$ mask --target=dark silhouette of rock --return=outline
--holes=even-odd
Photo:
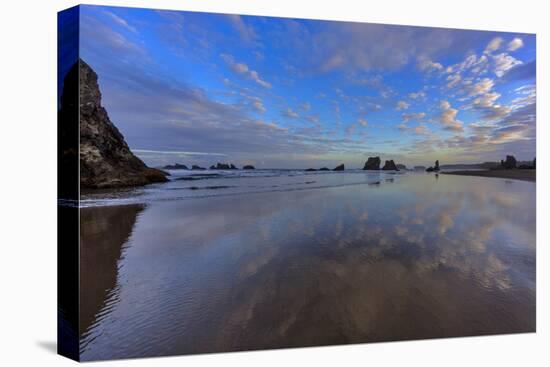
[[[309,172],[317,171],[317,170],[313,168],[309,168],[304,171]]]
[[[435,164],[433,167],[431,166],[426,169],[426,172],[439,172],[440,170],[439,161],[437,160],[436,159]]]
[[[399,170],[396,165],[394,161],[392,160],[386,160],[384,165],[382,169],[383,170],[392,170],[397,171]]]
[[[256,168],[252,165],[246,165],[242,167],[244,168],[242,169],[247,170],[253,170]]]
[[[341,164],[339,165],[332,170],[334,171],[344,171],[345,169],[345,165],[343,164]]]
[[[330,169],[326,167],[323,167],[318,170],[320,171],[330,171]]]
[[[212,165],[208,168],[211,170],[217,169],[216,168],[216,166],[214,165]]]
[[[533,161],[533,168],[536,169],[536,158],[534,158]]]
[[[75,125],[79,127],[80,144],[79,149],[80,171],[80,187],[85,188],[106,188],[144,185],[156,182],[165,182],[167,173],[161,170],[148,167],[138,158],[131,151],[120,132],[110,120],[107,112],[101,104],[101,93],[99,89],[97,74],[80,58],[65,76],[59,112],[60,129],[74,129]],[[75,151],[60,151],[61,155],[68,154],[74,157]],[[74,120],[76,115],[80,117],[80,123]],[[79,99],[74,99],[75,95],[79,95]],[[62,155],[61,162],[65,161]]]
[[[506,158],[507,159],[503,162],[501,161],[502,166],[506,169],[512,169],[516,168],[517,164],[517,161],[513,155],[507,155]]]
[[[197,165],[192,165],[192,168],[190,169],[195,170],[205,170],[206,168],[201,167]]]
[[[402,164],[396,164],[397,168],[400,170],[407,170],[407,169],[406,165]]]
[[[376,156],[378,157],[369,157],[364,166],[363,170],[379,170],[380,168],[381,161],[380,157]]]
[[[219,163],[219,162],[215,165],[217,166],[212,166],[211,169],[228,170],[233,169],[237,169],[237,167],[232,164],[226,163]],[[215,168],[212,168],[213,167]]]
[[[180,169],[187,170],[188,168],[187,166],[183,164],[176,163],[173,165],[167,165],[162,168],[165,169],[169,169],[176,170]]]

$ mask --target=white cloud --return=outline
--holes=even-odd
[[[129,24],[126,20],[119,16],[109,11],[105,11],[104,13],[110,17],[114,22],[128,30],[132,32],[133,33],[138,33],[137,29]]]
[[[249,97],[252,106],[257,112],[261,113],[265,113],[266,111],[266,109],[264,105],[263,106],[263,102],[260,98],[256,97]]]
[[[406,113],[402,114],[402,118],[403,122],[407,122],[412,120],[416,120],[416,121],[424,119],[426,116],[427,115],[423,112],[419,112],[421,113]]]
[[[234,72],[247,78],[252,80],[261,86],[265,88],[271,88],[271,84],[268,82],[262,79],[256,71],[250,69],[247,64],[238,62],[236,62],[233,56],[228,54],[221,54],[220,56],[226,63],[230,68]]]
[[[445,85],[450,89],[453,88],[459,84],[459,83],[462,79],[462,78],[458,73],[456,74],[450,75],[445,79],[449,82]]]
[[[364,127],[368,126],[368,121],[364,118],[359,118],[358,121],[359,125],[363,126]]]
[[[396,110],[400,111],[401,110],[405,110],[409,108],[410,106],[410,104],[405,101],[398,101],[396,106]]]
[[[289,107],[286,108],[286,109],[282,111],[283,116],[288,117],[286,118],[297,119],[299,116],[300,115]]]
[[[429,72],[436,71],[440,71],[444,69],[443,65],[441,63],[435,62],[426,57],[419,57],[417,60],[417,64],[418,68],[422,71]]]
[[[509,42],[507,47],[508,51],[515,51],[520,48],[523,47],[523,42],[521,38],[515,38]]]
[[[415,127],[414,132],[419,135],[428,135],[429,133],[429,129],[424,125],[419,125]]]
[[[440,102],[440,107],[442,111],[440,115],[440,121],[442,124],[444,129],[457,132],[462,132],[463,130],[462,122],[457,119],[458,110],[451,107],[451,104],[446,100]]]
[[[521,61],[516,59],[510,55],[505,53],[501,53],[493,57],[495,65],[494,73],[499,77],[501,77],[510,69],[522,63]]]
[[[485,78],[467,88],[469,89],[469,94],[470,96],[474,96],[484,94],[490,91],[494,85],[494,81],[493,80],[488,78]]]
[[[421,91],[417,92],[409,93],[409,98],[414,99],[424,98],[426,95],[424,91]]]
[[[255,71],[250,71],[250,78],[256,82],[256,83],[265,88],[271,88],[271,84],[268,82],[260,78],[259,74]]]
[[[484,52],[486,53],[490,53],[495,51],[499,49],[500,48],[503,41],[504,40],[500,37],[496,37],[492,39],[486,47]]]

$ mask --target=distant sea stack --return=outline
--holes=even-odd
[[[80,184],[82,188],[107,188],[144,185],[157,182],[165,182],[167,173],[157,169],[147,167],[141,160],[132,153],[120,132],[110,120],[106,110],[102,106],[97,74],[83,61],[79,60],[71,69],[65,78],[61,100],[60,119],[61,124],[77,124],[79,121],[66,121],[68,117],[77,115],[73,109],[78,107],[70,102],[73,93],[79,93],[80,123],[80,145],[79,149],[80,163]]]
[[[226,170],[233,169],[237,169],[237,168],[234,164],[224,163],[220,163],[218,162],[215,166],[213,165],[209,168],[211,169]]]
[[[187,166],[183,164],[176,163],[173,165],[167,165],[163,167],[163,169],[178,170],[187,170],[188,168]]]
[[[256,168],[252,165],[245,165],[244,167],[243,165],[243,170],[253,170]]]
[[[345,169],[345,165],[343,164],[341,164],[339,165],[332,170],[334,171],[344,171]]]
[[[364,166],[363,170],[379,170],[380,168],[381,161],[380,157],[376,156],[378,157],[369,157]]]
[[[439,172],[440,170],[439,161],[437,160],[436,159],[435,164],[432,168],[431,166],[426,169],[426,172]]]
[[[394,161],[392,160],[387,160],[386,159],[385,164],[382,169],[383,170],[388,170],[399,171],[399,170],[396,165]]]

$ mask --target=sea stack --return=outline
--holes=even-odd
[[[380,157],[376,156],[378,157],[369,157],[364,166],[363,170],[379,170],[380,168],[381,161]]]
[[[505,169],[512,169],[516,168],[517,164],[517,162],[516,158],[512,155],[508,155],[507,154],[506,159],[503,163],[501,163]]]
[[[396,165],[394,161],[392,160],[386,160],[385,163],[384,168],[383,166],[382,170],[388,170],[399,171],[399,170]]]
[[[243,165],[243,170],[253,170],[256,168],[252,165],[245,165],[244,167]]]
[[[343,164],[341,164],[339,165],[332,170],[334,171],[344,171],[345,169],[345,165]]]
[[[188,168],[187,166],[183,164],[176,163],[173,165],[167,165],[163,167],[163,169],[178,170],[187,170]]]
[[[132,153],[120,132],[110,120],[106,110],[102,106],[97,74],[83,61],[79,59],[65,77],[59,113],[61,129],[71,129],[72,124],[79,125],[80,144],[79,148],[80,170],[80,187],[85,188],[107,188],[144,185],[156,182],[165,182],[167,173],[157,169],[147,167],[141,160]],[[74,93],[78,93],[80,98],[77,106],[72,102]],[[74,116],[80,116],[80,121],[73,121]],[[75,112],[75,108],[79,108],[79,113]]]

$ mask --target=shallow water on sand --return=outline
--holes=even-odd
[[[405,174],[365,180],[356,184],[296,190],[194,198],[189,200],[161,200],[122,206],[100,206],[81,209],[81,350],[83,360],[119,358],[427,338],[535,331],[535,183],[490,178]],[[332,180],[351,180],[344,175],[333,174]]]

